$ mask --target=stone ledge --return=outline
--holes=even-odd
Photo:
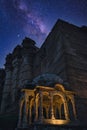
[[[17,128],[14,130],[79,130],[77,129],[82,130],[87,130],[87,126],[83,126],[79,125],[75,126],[77,125],[48,125],[44,124],[46,125],[41,124],[39,125],[29,125],[29,127],[27,128]]]

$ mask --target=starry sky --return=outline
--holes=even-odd
[[[5,62],[5,58],[8,53],[12,52],[12,51],[16,45],[21,44],[22,40],[26,37],[30,37],[31,39],[35,40],[37,46],[40,47],[51,30],[54,25],[58,19],[61,19],[78,26],[86,25],[87,27],[87,0],[0,0],[0,68],[1,68],[5,67],[3,66]]]

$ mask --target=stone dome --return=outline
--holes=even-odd
[[[33,82],[27,81],[23,87],[23,88],[28,89],[28,88],[33,89],[37,86],[45,86],[54,87],[56,83],[57,84],[62,84],[66,90],[70,90],[71,91],[72,90],[68,82],[63,81],[57,74],[53,74],[45,73],[46,74],[42,74],[36,77],[31,81]]]
[[[63,81],[58,75],[54,74],[49,74],[48,73],[40,75],[33,79],[32,84],[36,86],[38,85],[41,86],[51,86],[49,87],[54,86],[54,84],[58,83],[63,84]]]

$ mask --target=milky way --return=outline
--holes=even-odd
[[[5,12],[7,16],[9,15],[11,21],[15,19],[17,21],[13,21],[13,24],[16,24],[16,26],[21,26],[22,30],[25,34],[26,35],[32,38],[33,37],[37,42],[38,40],[38,43],[42,42],[42,41],[47,35],[49,31],[46,26],[46,24],[44,24],[44,20],[37,9],[36,8],[34,4],[32,6],[31,0],[28,0],[28,6],[26,0],[7,0],[9,1],[3,0],[3,2],[2,2],[5,7],[4,7],[6,12]],[[20,34],[17,35],[20,36]]]
[[[18,0],[14,0],[14,6],[16,10],[17,8],[18,13],[21,14],[22,18],[24,18],[26,20],[24,24],[24,28],[27,33],[29,33],[29,32],[33,35],[37,35],[35,36],[42,35],[47,35],[48,29],[47,31],[46,27],[43,22],[39,15],[38,13],[37,15],[37,11],[36,13],[34,9],[30,9],[32,8],[30,7],[31,5],[30,3],[30,6],[27,6],[26,2],[25,4],[23,0],[19,0],[18,2]]]
[[[40,47],[46,38],[48,34],[51,30],[53,26],[58,19],[59,18],[69,22],[78,26],[87,25],[87,0],[0,0],[0,66],[3,67],[5,57],[10,51],[11,53],[13,49],[16,45],[21,44],[22,41],[25,36],[32,38],[34,40],[35,40],[37,46]]]

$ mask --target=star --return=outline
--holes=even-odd
[[[18,39],[20,36],[20,34],[17,34]]]

